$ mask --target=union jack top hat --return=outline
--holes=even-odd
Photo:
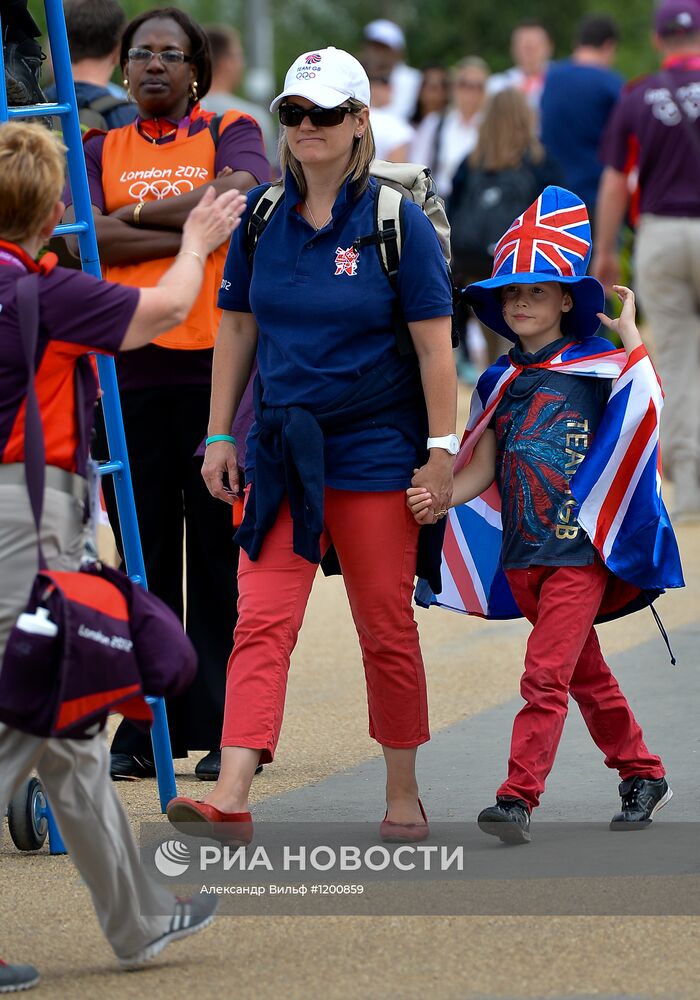
[[[591,230],[586,206],[576,194],[557,186],[548,186],[533,204],[514,221],[495,247],[492,278],[467,285],[464,293],[480,321],[509,340],[516,341],[517,337],[504,320],[498,289],[514,284],[536,284],[555,281],[569,287],[574,301],[573,309],[562,315],[561,329],[563,334],[581,339],[597,334],[600,324],[596,314],[604,309],[604,289],[598,280],[586,274],[592,248]]]

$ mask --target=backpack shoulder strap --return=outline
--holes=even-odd
[[[402,250],[402,241],[401,214],[404,195],[388,185],[380,184],[376,196],[375,207],[377,231],[386,237],[378,246],[382,265],[391,283],[396,283]]]
[[[215,149],[218,147],[220,137],[221,125],[223,115],[216,115],[209,121],[208,125],[214,145]]]
[[[108,125],[105,116],[117,108],[125,105],[126,101],[111,94],[105,94],[81,105],[78,110],[80,124],[83,132],[93,129],[108,130]]]
[[[221,114],[215,115],[209,120],[208,125],[215,148],[217,148],[220,140],[221,133],[238,121],[245,121],[252,122],[259,128],[258,122],[250,115],[233,108],[232,108]]]
[[[369,235],[357,238],[353,243],[353,247],[358,250],[365,246],[376,245],[381,266],[392,286],[396,283],[402,248],[402,223],[401,219],[404,196],[391,185],[378,182],[375,194],[374,209],[375,231]]]
[[[253,257],[259,241],[272,216],[281,203],[284,195],[284,184],[280,181],[266,186],[252,210],[247,227],[247,254],[249,267],[252,271]]]
[[[111,94],[105,94],[87,103],[85,106],[103,116],[116,108],[127,104],[126,100]]]

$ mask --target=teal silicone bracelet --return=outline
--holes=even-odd
[[[231,443],[235,445],[237,444],[236,438],[234,436],[226,434],[216,434],[206,438],[205,445],[208,446],[215,442],[221,441],[225,441]]]

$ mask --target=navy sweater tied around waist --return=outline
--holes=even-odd
[[[341,394],[330,409],[314,414],[302,407],[271,407],[264,404],[260,377],[256,378],[254,401],[258,433],[253,477],[243,522],[236,535],[236,541],[254,562],[258,558],[265,538],[275,521],[284,495],[288,497],[293,524],[293,552],[312,563],[321,563],[320,538],[324,523],[324,437],[351,428],[358,430],[379,426],[397,427],[415,444],[417,464],[423,464],[427,458],[427,417],[417,358],[392,356],[359,377],[352,387]],[[419,532],[418,575],[429,580],[435,592],[439,594],[441,550],[446,522],[441,521],[434,525],[423,526]],[[326,575],[341,572],[335,553],[332,549],[322,560]]]

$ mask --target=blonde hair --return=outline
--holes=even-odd
[[[20,122],[10,122],[0,126],[0,238],[13,242],[20,242],[38,234],[61,197],[65,181],[65,148],[43,125]]]
[[[536,135],[534,115],[523,94],[513,89],[506,89],[491,96],[486,104],[477,144],[469,159],[470,166],[490,171],[497,171],[518,167],[526,157],[533,163],[540,163],[544,158],[544,149]]]
[[[361,138],[354,137],[353,145],[347,167],[341,179],[341,186],[349,177],[356,185],[357,195],[361,194],[367,187],[370,174],[370,167],[376,155],[375,143],[371,127],[369,123]],[[297,184],[301,197],[305,198],[308,192],[308,188],[301,164],[291,151],[287,139],[286,130],[283,126],[280,131],[280,136],[278,149],[280,166],[284,177],[286,170],[290,170]],[[348,100],[348,104],[356,115],[366,106],[360,102]]]

